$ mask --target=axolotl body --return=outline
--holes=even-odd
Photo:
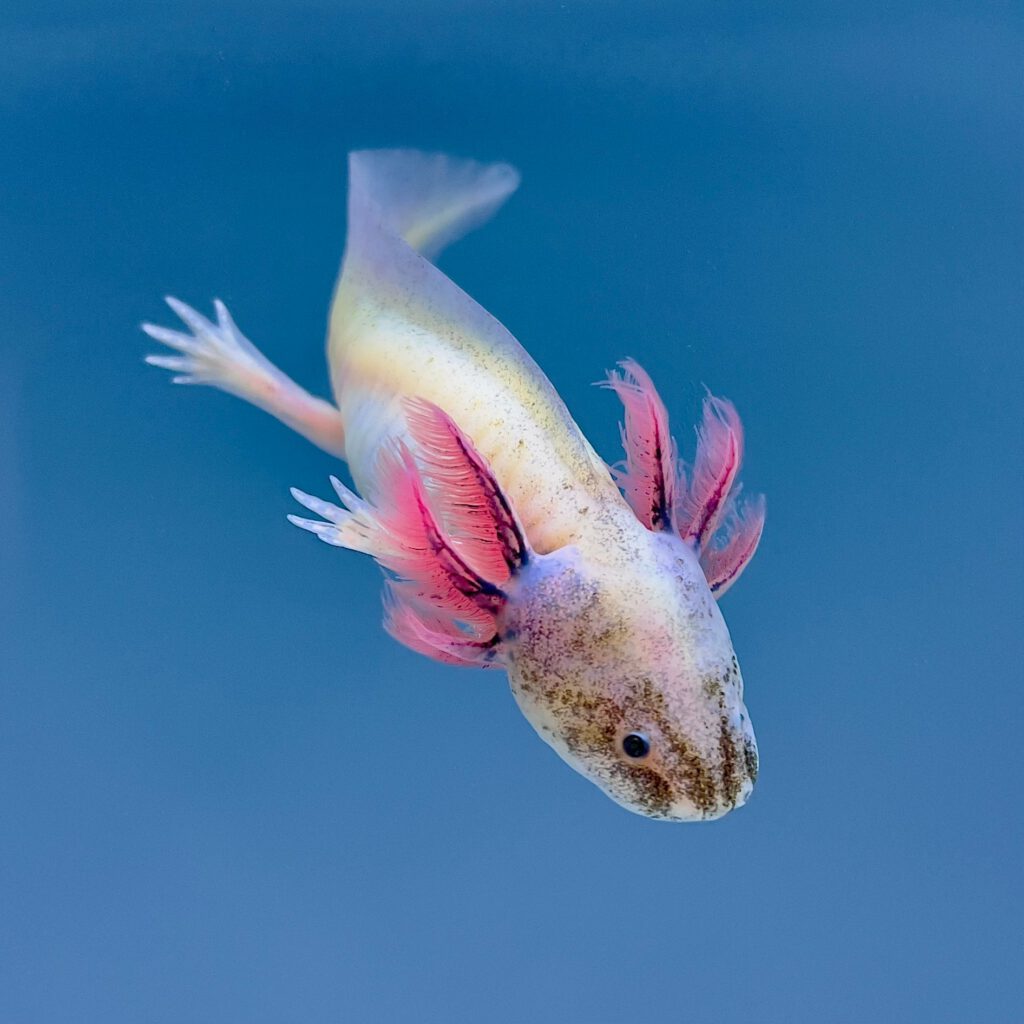
[[[763,499],[739,503],[737,480],[744,438],[732,404],[708,395],[692,467],[680,463],[663,402],[640,365],[627,360],[605,381],[623,402],[625,462],[611,470],[592,448],[543,372],[505,328],[448,279],[432,262],[443,247],[488,218],[519,184],[514,168],[409,151],[365,151],[351,154],[347,245],[330,317],[328,352],[335,405],[311,396],[276,368],[242,334],[221,302],[215,324],[176,299],[167,299],[191,334],[144,324],[147,334],[178,352],[147,360],[176,372],[175,382],[211,384],[260,406],[328,452],[346,460],[358,494],[332,478],[337,504],[294,490],[294,497],[319,519],[289,518],[327,543],[371,554],[385,570],[385,626],[395,638],[418,652],[452,664],[504,669],[523,714],[562,758],[624,807],[652,818],[680,821],[715,819],[747,801],[757,775],[757,746],[743,700],[743,680],[717,600],[740,574],[759,544],[764,518]]]

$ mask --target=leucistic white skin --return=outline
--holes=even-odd
[[[320,519],[288,518],[329,544],[371,554],[385,569],[385,626],[393,636],[416,651],[451,664],[506,669],[517,704],[538,732],[563,759],[624,807],[652,818],[681,821],[715,819],[747,801],[758,771],[755,738],[744,706],[742,677],[717,600],[751,560],[763,527],[764,501],[737,502],[743,431],[731,403],[708,396],[692,469],[679,462],[664,406],[644,370],[628,360],[606,382],[623,402],[625,462],[611,471],[592,449],[545,375],[509,333],[430,262],[444,246],[488,218],[519,184],[515,169],[408,151],[357,152],[350,157],[348,241],[331,312],[328,351],[336,406],[310,395],[270,364],[240,332],[220,302],[214,324],[181,302],[168,300],[191,334],[144,324],[147,334],[178,352],[147,361],[177,372],[176,382],[211,384],[258,405],[348,464],[359,495],[332,478],[337,505],[294,490],[295,498]]]

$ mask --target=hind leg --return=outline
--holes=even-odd
[[[327,452],[345,458],[344,432],[340,413],[335,406],[308,393],[275,366],[240,332],[223,303],[215,299],[217,323],[213,323],[186,304],[169,296],[166,301],[192,333],[188,334],[147,323],[141,326],[147,335],[180,353],[172,356],[154,355],[146,356],[146,362],[175,372],[174,383],[211,385],[245,400],[269,413]]]

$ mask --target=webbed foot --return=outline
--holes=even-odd
[[[174,372],[173,382],[179,384],[207,384],[241,398],[267,411],[329,453],[344,457],[344,433],[340,413],[333,405],[309,394],[267,359],[238,328],[221,300],[214,300],[217,322],[213,323],[193,308],[170,295],[165,300],[191,333],[173,330],[149,323],[141,324],[144,333],[175,351],[177,355],[148,355],[145,362]]]
[[[165,328],[149,323],[141,324],[146,334],[181,354],[175,356],[151,355],[146,357],[146,363],[176,372],[173,383],[212,385],[247,399],[266,390],[268,385],[284,375],[241,333],[224,304],[219,300],[213,300],[217,318],[216,325],[188,305],[168,295],[166,302],[190,330],[191,334]]]

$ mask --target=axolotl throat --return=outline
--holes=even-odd
[[[487,219],[519,184],[514,168],[409,151],[352,153],[346,250],[331,312],[328,351],[335,404],[313,397],[271,364],[242,333],[219,301],[214,323],[175,299],[168,300],[190,333],[143,325],[148,334],[176,352],[147,359],[176,373],[175,382],[211,384],[258,405],[348,465],[356,490],[331,477],[336,497],[330,502],[296,490],[293,496],[318,519],[288,517],[329,544],[369,554],[385,569],[385,628],[414,651],[454,665],[506,670],[517,704],[542,738],[571,766],[627,809],[658,820],[714,820],[747,800],[757,776],[758,750],[743,699],[743,678],[717,601],[737,579],[757,549],[764,523],[764,499],[738,499],[744,433],[732,403],[708,395],[690,465],[680,461],[665,407],[649,377],[637,363],[626,359],[605,381],[622,402],[624,461],[610,469],[591,447],[542,371],[508,332],[443,274],[432,261],[444,246]]]

